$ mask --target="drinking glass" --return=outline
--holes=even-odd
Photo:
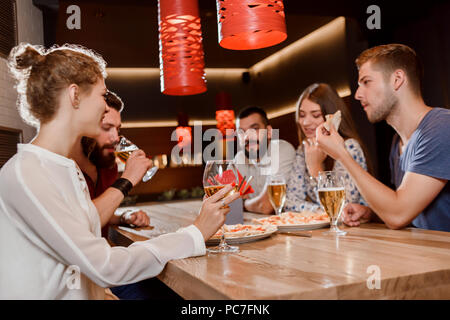
[[[284,206],[286,198],[286,184],[285,180],[282,176],[278,175],[274,175],[267,178],[267,191],[269,198],[270,202],[272,205],[277,215],[280,215]]]
[[[343,179],[337,172],[330,171],[319,172],[317,180],[318,182],[318,193],[320,201],[324,209],[330,218],[331,221],[330,226],[330,230],[323,234],[342,236],[346,234],[346,232],[339,229],[337,225],[345,203],[345,187]]]
[[[136,145],[129,140],[123,136],[121,136],[119,142],[116,147],[115,149],[115,153],[118,158],[123,162],[126,163],[127,160],[132,152],[139,149]],[[158,169],[158,167],[154,166],[148,170],[142,179],[143,182],[147,182],[149,180],[154,176]]]
[[[213,160],[207,162],[203,177],[203,184],[206,195],[210,197],[223,188],[228,184],[233,184],[236,186],[231,191],[224,196],[225,197],[234,193],[237,192],[238,178],[237,170],[234,162],[230,160]],[[221,226],[222,235],[218,246],[206,249],[208,252],[215,253],[221,253],[238,252],[239,248],[236,246],[231,246],[226,243],[225,232],[223,225]]]

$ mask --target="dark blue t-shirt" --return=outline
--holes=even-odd
[[[446,180],[450,180],[450,110],[441,108],[433,108],[424,117],[417,128],[413,133],[402,155],[399,156],[399,146],[400,138],[395,134],[390,155],[390,163],[392,183],[398,188],[402,181],[403,177],[406,172],[411,172],[432,177]],[[434,200],[412,222],[413,226],[420,228],[433,230],[450,231],[450,186],[448,182]]]

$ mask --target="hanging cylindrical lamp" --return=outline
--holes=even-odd
[[[189,95],[198,94],[206,91],[206,78],[204,68],[204,56],[202,42],[202,37],[200,19],[197,0],[158,0],[160,61],[160,73],[161,93],[169,95]]]
[[[259,49],[275,45],[284,41],[287,37],[283,1],[279,0],[216,0],[218,20],[219,44],[226,49],[241,50]]]
[[[178,125],[176,129],[176,134],[178,141],[177,145],[181,148],[183,148],[191,145],[192,141],[192,129],[189,125],[188,115],[182,112],[179,112],[177,116],[178,124]]]
[[[216,115],[217,127],[225,138],[227,135],[226,133],[227,129],[235,130],[235,116],[233,108],[231,105],[231,98],[229,94],[225,92],[219,92],[216,96]]]

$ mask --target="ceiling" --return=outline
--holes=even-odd
[[[156,0],[132,0],[126,1],[112,0],[76,1],[81,10],[81,30],[69,30],[66,26],[66,20],[69,15],[64,10],[75,1],[62,0],[33,0],[33,3],[43,11],[45,45],[50,46],[54,44],[77,43],[97,51],[104,57],[110,68],[159,68],[158,8]],[[340,15],[352,18],[364,26],[368,15],[366,11],[369,4],[379,4],[382,10],[383,30],[376,31],[363,30],[363,36],[368,39],[382,36],[397,25],[416,18],[425,12],[433,1],[429,1],[419,7],[410,5],[406,6],[400,1],[373,1],[359,0],[345,1],[323,0],[319,2],[300,0],[284,0],[287,31],[288,37],[284,42],[271,47],[257,50],[237,51],[225,49],[219,46],[217,26],[216,0],[199,0],[199,7],[202,26],[203,44],[206,68],[249,68],[260,61],[328,23]],[[158,119],[175,119],[179,109],[197,110],[197,114],[202,114],[206,105],[211,105],[211,92],[197,97],[186,98],[157,97],[158,101],[163,101],[177,109],[169,107],[158,110]],[[149,91],[132,81],[126,83],[116,78],[109,81],[118,89],[120,85],[135,86],[136,90],[129,93],[129,97],[123,96],[125,102],[133,100],[133,106],[128,106],[124,120],[142,118],[152,119],[152,115],[143,113],[143,106],[139,106],[139,100],[143,100],[145,95],[158,94],[157,90]]]
[[[65,19],[69,16],[63,9],[75,1],[39,0],[33,0],[34,4],[44,11],[45,45],[68,42],[82,44],[90,48],[94,48],[103,55],[108,62],[108,67],[144,67],[159,68],[159,49],[157,0],[131,0],[127,1],[111,0],[77,1],[76,4],[80,6],[82,15],[82,25],[81,30],[70,30],[65,27]],[[248,68],[270,55],[313,31],[338,16],[345,16],[354,18],[362,23],[368,16],[366,10],[369,4],[379,4],[382,10],[383,24],[392,26],[397,23],[402,23],[407,19],[412,19],[426,10],[427,3],[420,6],[403,6],[401,1],[377,1],[355,0],[349,1],[321,0],[319,4],[313,1],[291,0],[284,0],[287,30],[288,38],[280,44],[267,48],[242,52],[224,49],[218,45],[218,38],[216,8],[216,0],[199,0],[199,7],[202,25],[203,44],[205,55],[205,65],[209,68]]]

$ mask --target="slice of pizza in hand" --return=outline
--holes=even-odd
[[[337,132],[338,131],[341,121],[341,112],[339,109],[335,114],[331,115],[325,115],[326,120],[324,126],[327,131],[330,131],[330,127],[332,124],[335,128]]]

